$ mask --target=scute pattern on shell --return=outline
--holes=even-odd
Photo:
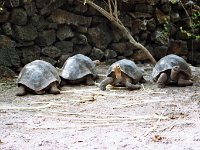
[[[61,80],[57,71],[55,67],[49,63],[42,60],[35,60],[25,65],[23,69],[21,71],[16,82],[18,83],[16,84],[22,84],[35,91],[39,91],[45,88],[50,84],[55,81],[57,81],[59,84]]]
[[[92,77],[96,77],[97,76],[95,67],[95,63],[88,57],[84,55],[80,54],[77,54],[67,59],[63,66],[61,70],[60,76],[65,79],[70,80],[75,80],[80,79],[90,74],[94,76]]]
[[[157,80],[157,79],[161,72],[165,72],[164,71],[172,69],[175,66],[180,66],[181,71],[185,73],[187,76],[188,74],[188,78],[190,78],[192,74],[191,70],[189,66],[185,60],[183,58],[173,54],[169,54],[171,55],[168,55],[160,59],[157,63],[153,69],[152,74],[153,79],[156,80]]]
[[[137,65],[132,61],[127,59],[124,59],[120,60],[112,64],[109,68],[107,72],[107,76],[110,77],[114,70],[114,67],[118,64],[120,67],[122,72],[129,76],[131,78],[135,80],[141,79],[143,75],[142,76],[142,72],[141,69],[137,67]]]

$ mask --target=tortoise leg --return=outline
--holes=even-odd
[[[88,75],[86,78],[86,84],[90,86],[95,84],[94,79],[93,81],[92,76]]]
[[[193,85],[193,82],[191,80],[187,80],[184,74],[180,74],[178,80],[178,85],[181,86],[188,86]]]
[[[174,66],[171,70],[170,78],[171,80],[176,81],[178,80],[178,74],[180,71],[180,67],[178,66]]]
[[[106,86],[109,84],[113,83],[114,79],[111,77],[107,77],[102,81],[101,81],[100,85],[100,89],[104,91],[105,89],[106,91]]]
[[[50,86],[49,93],[54,94],[60,94],[60,90],[58,89],[57,84],[56,82],[52,83]]]
[[[166,81],[167,83],[167,74],[165,73],[161,73],[157,81],[157,84],[158,88],[164,88],[165,86]]]
[[[60,86],[62,87],[63,86],[67,84],[67,81],[65,79],[61,78]]]
[[[128,89],[129,90],[136,90],[141,88],[141,86],[132,84],[131,81],[132,80],[128,77],[126,77],[125,81],[125,85]]]
[[[146,83],[147,81],[143,78],[145,77],[142,77],[139,82],[142,83]]]
[[[26,95],[26,87],[22,85],[21,84],[18,88],[18,93],[15,95],[19,96],[23,96]]]

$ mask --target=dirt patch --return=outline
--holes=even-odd
[[[200,143],[200,131],[199,127],[200,121],[200,91],[199,81],[200,73],[200,68],[191,67],[195,76],[193,78],[196,82],[193,86],[185,87],[168,87],[164,89],[158,89],[155,84],[151,82],[149,75],[151,72],[152,68],[148,66],[141,66],[146,72],[145,78],[149,81],[144,84],[142,90],[132,91],[128,91],[123,88],[119,89],[114,89],[109,86],[107,91],[100,91],[97,86],[86,86],[82,85],[71,86],[67,86],[62,89],[64,93],[57,95],[29,95],[22,97],[15,96],[17,89],[14,81],[1,81],[0,86],[0,149],[6,150],[39,149],[49,150],[56,149],[62,150],[67,149],[139,149],[143,150],[150,149],[180,149],[195,150],[199,149]],[[98,73],[103,76],[108,66],[98,66]]]

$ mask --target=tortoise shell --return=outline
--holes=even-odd
[[[169,54],[171,55],[168,55],[162,58],[158,61],[153,69],[152,74],[153,79],[156,81],[158,78],[160,74],[161,73],[163,72],[171,69],[175,66],[179,66],[181,71],[187,75],[189,79],[191,77],[192,73],[192,72],[189,66],[185,60],[183,58],[173,54]]]
[[[82,78],[88,75],[92,75],[95,78],[97,76],[95,66],[96,66],[94,62],[88,57],[84,55],[80,54],[77,54],[73,56],[68,58],[65,62],[61,70],[60,76],[65,79],[70,80],[77,80]]]
[[[58,82],[59,84],[61,80],[57,71],[55,67],[49,63],[45,61],[41,60],[35,60],[25,65],[21,71],[18,77],[17,82],[18,86],[20,84],[26,85],[25,86],[35,91],[39,91],[45,88],[53,82]]]

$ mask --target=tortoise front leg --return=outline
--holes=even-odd
[[[95,85],[94,79],[93,81],[91,74],[90,76],[89,74],[86,78],[86,84],[90,86],[93,85]]]
[[[107,77],[102,81],[101,81],[100,85],[100,89],[104,91],[105,89],[106,91],[106,87],[108,84],[112,84],[114,80],[112,77]]]
[[[60,87],[62,87],[66,85],[67,85],[67,83],[66,79],[62,78],[61,77]]]
[[[160,88],[164,88],[166,83],[168,79],[167,74],[165,73],[161,73],[157,81],[157,87]]]
[[[181,86],[188,86],[193,85],[193,82],[190,80],[186,79],[186,76],[184,74],[180,74],[178,78],[178,85]]]
[[[19,85],[18,89],[18,93],[15,95],[19,96],[23,96],[26,95],[27,91],[26,93],[26,89],[24,85]]]
[[[50,86],[49,93],[54,94],[60,94],[60,90],[59,90],[56,82],[53,82]]]
[[[141,88],[141,86],[132,84],[131,81],[133,80],[130,78],[126,77],[125,82],[125,86],[130,90],[136,90]]]

